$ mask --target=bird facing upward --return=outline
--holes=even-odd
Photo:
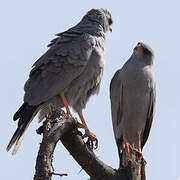
[[[111,82],[110,87],[110,91],[111,107],[113,128],[116,141],[118,148],[120,158],[122,149],[124,147],[127,151],[134,146],[140,154],[148,138],[151,127],[155,109],[156,91],[156,87],[154,78],[152,72],[152,67],[154,56],[152,49],[147,45],[143,43],[138,43],[134,50],[132,55],[122,68],[116,72]]]
[[[33,68],[30,73],[29,78],[25,84],[24,88],[25,92],[24,97],[24,103],[14,115],[14,121],[18,120],[18,126],[14,134],[7,147],[7,152],[15,144],[13,154],[15,154],[23,138],[25,131],[36,114],[40,112],[39,120],[42,120],[49,111],[49,105],[51,104],[55,107],[65,107],[67,111],[68,116],[71,117],[71,112],[69,106],[71,106],[78,114],[85,128],[85,135],[82,137],[89,137],[97,143],[97,139],[95,135],[89,131],[82,114],[82,109],[85,108],[87,102],[91,95],[98,93],[100,84],[104,69],[104,59],[105,37],[105,33],[112,30],[112,17],[109,11],[102,9],[92,9],[87,13],[77,25],[62,33],[57,34],[58,37],[52,41],[48,46],[49,50],[34,63]]]

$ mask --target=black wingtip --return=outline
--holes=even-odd
[[[24,111],[25,113],[25,108],[27,105],[27,103],[23,103],[22,105],[14,115],[13,118],[14,122],[15,121],[20,118],[23,117]]]

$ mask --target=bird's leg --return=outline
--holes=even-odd
[[[138,149],[137,147],[136,152],[138,152],[140,155],[140,157],[143,157],[141,149],[141,133],[140,132],[136,133],[138,134]]]
[[[64,93],[61,93],[60,96],[67,111],[67,113],[68,117],[72,117],[72,115],[70,111],[70,108],[67,101],[66,96],[65,98]]]
[[[122,146],[126,151],[127,149],[128,154],[130,152],[130,148],[132,151],[133,147],[127,142],[125,134],[123,132],[123,136],[122,134],[123,138]]]
[[[95,141],[95,145],[97,149],[98,146],[98,140],[95,134],[91,133],[88,128],[86,123],[82,114],[82,112],[78,111],[77,111],[81,121],[84,126],[85,130],[85,134],[81,137],[83,138],[87,137],[91,139],[93,141]]]

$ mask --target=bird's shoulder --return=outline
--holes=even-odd
[[[72,29],[62,33],[57,34],[59,37],[51,41],[51,44],[47,46],[52,48],[49,50],[52,51],[57,50],[59,55],[64,55],[64,56],[74,52],[76,56],[76,53],[83,51],[87,53],[88,53],[89,50],[95,50],[96,52],[101,51],[101,52],[105,50],[104,49],[105,40],[103,36],[98,36],[92,35],[88,33],[79,31]]]
[[[130,58],[123,66],[121,70],[121,76],[125,76],[126,78],[130,77],[128,78],[141,78],[152,79],[153,77],[152,67],[151,65],[147,65],[141,62],[131,60]]]
[[[110,83],[110,92],[115,88],[116,88],[117,85],[118,87],[120,80],[121,82],[121,77],[122,69],[120,69],[116,71]]]
[[[136,87],[144,89],[155,89],[156,83],[152,70],[151,66],[145,66],[143,67],[139,66],[139,67],[134,64],[130,62],[126,62],[122,68],[117,71],[111,81],[110,88],[111,92],[113,88],[115,89],[121,84],[126,87],[132,87],[132,88]]]
[[[60,66],[65,63],[66,64],[73,64],[76,66],[81,66],[85,65],[91,56],[92,53],[96,45],[96,40],[92,35],[85,33],[77,33],[73,35],[73,33],[65,33],[64,35],[62,34],[49,48],[49,50],[43,55],[33,64],[33,68],[30,73],[31,76],[36,70],[40,69],[38,68],[43,68],[43,66],[47,66],[49,64],[55,64],[55,66]]]
[[[51,40],[47,47],[53,47],[54,45],[63,44],[70,43],[78,41],[78,42],[86,40],[85,41],[89,40],[87,41],[91,41],[93,37],[93,36],[87,33],[80,31],[76,30],[73,28],[69,29],[69,30],[56,34],[57,37],[55,39]]]
[[[93,50],[95,48],[96,42],[95,38],[91,35],[86,33],[83,33],[79,35],[74,37],[68,36],[59,37],[58,41],[51,47],[52,51],[54,51],[55,55],[62,56],[62,57],[66,56],[70,56],[75,57],[85,53],[86,54],[87,54]]]

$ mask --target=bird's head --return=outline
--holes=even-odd
[[[154,55],[154,53],[150,46],[141,42],[138,42],[137,46],[134,48],[134,50],[133,54],[137,57],[138,57],[138,59],[145,61],[145,63],[150,65],[151,64],[153,63]]]
[[[111,31],[112,33],[112,26],[113,22],[111,14],[108,10],[104,9],[100,8],[102,9],[92,9],[89,11],[87,13],[83,18],[84,19],[89,20],[89,21],[97,23],[102,26],[102,27],[104,31],[104,32]]]

